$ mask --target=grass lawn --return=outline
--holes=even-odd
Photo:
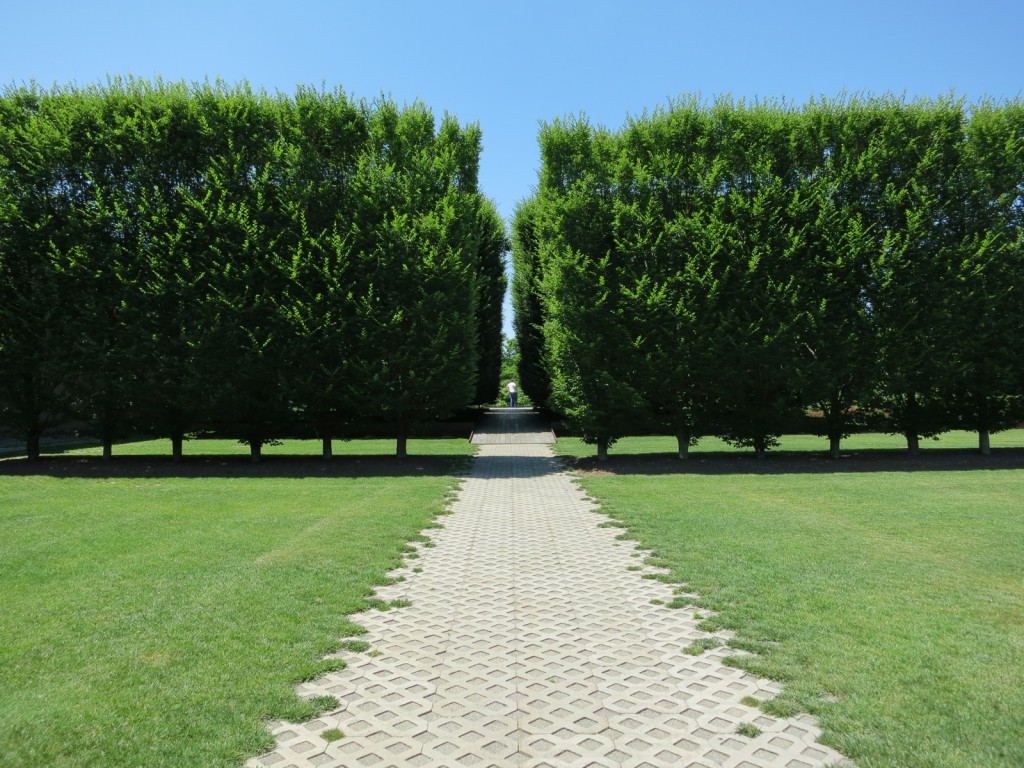
[[[927,455],[911,465],[885,453],[870,471],[847,471],[842,462],[804,472],[797,459],[731,462],[728,470],[693,460],[681,472],[651,471],[642,454],[674,452],[673,439],[643,438],[616,443],[607,463],[579,462],[584,487],[645,546],[655,551],[654,561],[671,569],[674,579],[701,595],[701,606],[716,612],[708,623],[736,631],[735,646],[758,653],[739,662],[749,670],[784,681],[784,694],[765,708],[781,714],[805,709],[820,718],[828,743],[856,761],[861,768],[1024,766],[1024,468],[987,469],[981,456],[966,468],[929,467]],[[853,450],[886,452],[885,436],[861,436]],[[1024,431],[993,435],[993,447],[1024,445]],[[591,457],[594,447],[563,439],[558,446],[566,454]],[[802,437],[783,440],[783,448],[822,451],[820,439],[809,448]],[[954,435],[936,447],[976,447],[967,435]]]
[[[274,745],[262,723],[269,718],[304,719],[318,708],[295,697],[292,685],[331,668],[321,657],[336,648],[340,637],[359,632],[344,616],[360,609],[371,590],[399,561],[404,547],[443,509],[459,459],[444,458],[473,452],[465,440],[410,442],[410,453],[439,457],[423,469],[419,459],[380,459],[361,475],[359,460],[337,458],[326,471],[319,459],[267,460],[258,474],[245,475],[243,456],[223,472],[215,460],[186,460],[177,470],[166,459],[170,445],[139,443],[116,447],[114,462],[103,462],[81,450],[31,469],[20,458],[0,461],[0,704],[0,765],[6,767],[231,766]],[[337,454],[393,453],[394,441],[336,443]],[[186,444],[186,454],[234,452],[234,443]],[[319,453],[319,442],[267,449],[287,453]]]
[[[236,440],[226,439],[194,439],[183,442],[183,457],[222,456],[237,456],[249,458],[249,446]],[[333,440],[332,448],[335,457],[369,456],[394,456],[396,443],[393,438],[381,439]],[[471,455],[472,449],[466,440],[452,439],[425,439],[409,438],[408,449],[410,456]],[[115,444],[113,450],[114,457],[136,457],[171,458],[171,444],[169,440],[141,440]],[[264,457],[285,457],[289,456],[320,457],[322,450],[321,440],[300,440],[296,439],[263,446],[262,452]],[[98,445],[81,448],[62,448],[54,450],[53,454],[68,456],[102,456],[102,448]],[[23,450],[16,455],[23,455]]]
[[[907,450],[906,439],[899,435],[869,433],[852,435],[842,441],[843,454],[905,454]],[[651,436],[647,437],[629,437],[615,442],[609,450],[609,457],[638,454],[677,454],[677,442],[673,437]],[[977,433],[962,431],[950,431],[935,439],[921,439],[921,455],[926,456],[937,451],[975,451],[978,447]],[[785,435],[780,438],[780,446],[768,450],[768,458],[795,452],[827,455],[829,450],[828,439],[812,435]],[[698,459],[723,454],[746,454],[753,458],[753,449],[737,448],[716,437],[704,437],[689,451],[691,458]],[[1014,429],[992,434],[991,445],[994,450],[1024,448],[1024,429]],[[561,451],[577,456],[590,456],[596,454],[596,448],[570,438],[560,438]]]

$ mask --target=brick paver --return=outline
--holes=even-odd
[[[778,694],[778,685],[722,664],[723,657],[737,652],[723,647],[694,656],[681,653],[695,638],[719,637],[698,630],[693,608],[670,609],[662,605],[676,597],[672,586],[642,576],[655,574],[631,542],[623,541],[570,478],[547,446],[525,442],[520,430],[518,442],[483,442],[443,528],[426,531],[431,540],[395,574],[405,580],[377,590],[381,599],[410,601],[407,607],[361,613],[352,618],[367,628],[370,653],[343,653],[347,668],[298,688],[300,696],[331,695],[340,701],[339,709],[310,723],[271,723],[279,748],[248,763],[251,768],[326,766],[627,766],[725,766],[729,768],[806,768],[843,763],[841,755],[815,742],[819,732],[811,717],[774,718],[740,702],[746,697],[763,700]],[[753,724],[762,734],[751,738],[736,733],[741,724]],[[345,737],[329,742],[320,734],[339,728]]]

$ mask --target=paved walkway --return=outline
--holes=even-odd
[[[352,619],[366,627],[370,653],[343,653],[348,667],[298,689],[300,696],[333,695],[341,702],[339,710],[306,724],[272,723],[278,750],[248,762],[249,767],[366,766],[551,766],[645,766],[759,768],[805,768],[842,763],[841,756],[815,742],[818,731],[810,717],[772,718],[740,702],[745,696],[763,700],[778,694],[778,686],[720,663],[732,651],[723,647],[694,657],[680,652],[695,639],[710,637],[697,629],[692,609],[669,609],[652,601],[671,601],[673,587],[641,576],[655,573],[631,542],[617,540],[618,529],[598,526],[605,521],[544,445],[550,433],[537,432],[531,444],[517,426],[515,442],[478,432],[481,449],[442,528],[429,530],[430,541],[397,573],[405,581],[377,590],[381,599],[410,601],[407,607],[360,613]],[[516,418],[503,412],[492,420],[499,431]],[[736,733],[744,723],[762,732],[753,738]],[[320,734],[339,728],[345,737],[329,742]]]
[[[484,415],[471,438],[474,444],[483,445],[518,444],[555,444],[555,437],[547,421],[530,409],[520,408],[492,408]]]

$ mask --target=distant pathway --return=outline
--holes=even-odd
[[[810,717],[773,718],[739,702],[745,697],[768,700],[780,690],[775,684],[722,665],[722,658],[736,652],[722,647],[694,657],[680,652],[694,640],[713,636],[697,630],[693,609],[669,609],[652,601],[671,601],[673,587],[641,576],[656,574],[630,542],[617,540],[619,529],[599,526],[604,520],[551,454],[551,433],[525,410],[496,409],[473,439],[482,446],[442,529],[427,530],[431,542],[396,573],[405,581],[377,590],[382,600],[409,600],[409,607],[361,613],[351,618],[367,628],[371,653],[342,653],[349,666],[297,690],[301,696],[332,695],[340,700],[340,710],[306,724],[274,723],[270,727],[279,744],[277,751],[249,761],[250,768],[326,766],[551,766],[643,766],[759,768],[796,768],[840,764],[842,756],[815,742],[818,731]],[[762,734],[751,738],[736,733],[741,723],[754,725]],[[319,734],[340,728],[345,738],[328,742]]]
[[[555,437],[549,425],[545,419],[531,410],[523,408],[492,408],[483,417],[472,437],[472,443],[480,445],[524,444],[555,444]]]

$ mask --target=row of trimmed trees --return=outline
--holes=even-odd
[[[913,453],[922,439],[955,427],[978,431],[981,451],[988,452],[988,435],[1024,418],[1024,103],[971,104],[952,98],[912,102],[888,97],[824,100],[796,108],[785,104],[682,101],[630,121],[618,132],[594,128],[583,117],[554,121],[540,129],[542,165],[537,193],[518,207],[513,225],[513,293],[523,389],[567,418],[602,455],[616,438],[642,430],[677,435],[681,457],[701,435],[717,435],[763,454],[784,431],[812,428],[829,438],[835,456],[844,436],[867,427],[905,435]]]
[[[40,434],[56,424],[74,421],[103,439],[107,454],[114,439],[129,433],[168,436],[177,458],[186,435],[207,429],[247,441],[255,459],[266,442],[298,433],[320,435],[329,454],[331,438],[368,424],[385,425],[397,436],[400,456],[411,427],[496,398],[501,362],[501,309],[507,241],[503,220],[476,187],[481,131],[447,116],[438,123],[422,103],[400,108],[390,101],[355,102],[342,93],[300,89],[292,96],[255,93],[247,87],[115,80],[98,87],[7,88],[0,98],[0,424],[26,439],[30,456],[38,456]]]

